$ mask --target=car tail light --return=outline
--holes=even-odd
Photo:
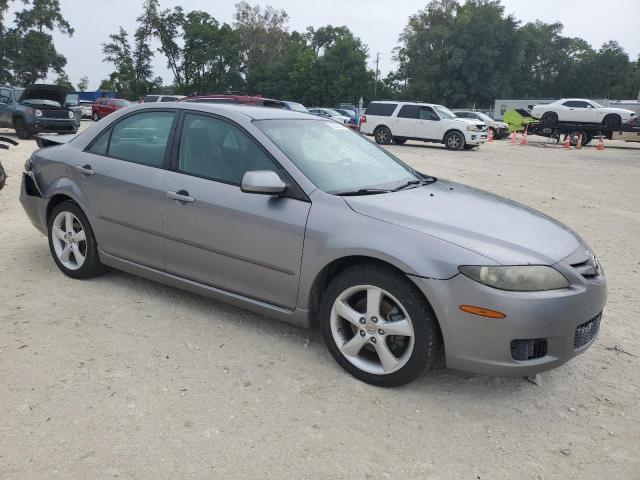
[[[362,115],[360,119],[360,123],[363,124],[367,122],[366,116],[364,115]]]

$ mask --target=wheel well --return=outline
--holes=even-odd
[[[390,132],[391,131],[390,128],[383,124],[379,124],[381,125],[376,126],[374,130],[374,135],[379,129],[383,128],[387,128]]]
[[[312,285],[310,293],[308,307],[310,312],[309,317],[312,326],[317,327],[319,323],[318,320],[318,315],[323,297],[326,290],[332,280],[346,269],[356,265],[371,264],[376,264],[387,268],[391,268],[404,275],[406,274],[397,267],[387,262],[373,257],[363,256],[348,256],[333,261],[324,267],[316,277]],[[418,288],[418,290],[429,304],[428,300]]]
[[[49,201],[47,205],[46,213],[46,217],[47,223],[51,212],[56,206],[65,201],[70,201],[77,205],[77,203],[70,197],[66,195],[62,194],[57,194],[52,197]]]
[[[464,133],[458,129],[454,128],[452,128],[445,132],[444,136],[443,137],[443,141],[450,133],[455,132],[459,133],[463,136],[463,140],[465,138],[464,135]]]
[[[12,117],[12,124],[15,124],[15,121],[18,119],[24,120],[22,115],[18,114],[19,113],[14,113],[14,115]]]

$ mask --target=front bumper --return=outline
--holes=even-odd
[[[67,120],[68,119],[51,119],[42,118],[33,120],[26,125],[31,133],[63,132],[69,133],[77,130],[79,126],[79,119],[76,118]]]
[[[448,280],[440,280],[411,277],[429,300],[439,320],[445,344],[446,365],[451,368],[482,374],[505,376],[527,376],[560,366],[587,349],[596,338],[601,314],[606,302],[606,280],[602,271],[597,277],[576,279],[569,288],[543,292],[507,292],[487,287],[459,274]],[[527,343],[513,341],[544,340],[544,351],[537,351],[539,357],[528,360],[516,360],[518,348]],[[477,306],[506,313],[506,317],[501,319],[489,318],[463,312],[458,306],[462,304]],[[585,332],[590,336],[585,339]]]
[[[479,145],[486,142],[488,136],[487,132],[473,131],[467,131],[464,133],[465,137],[465,143],[468,145]]]

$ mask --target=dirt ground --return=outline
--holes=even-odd
[[[568,152],[542,138],[530,137],[528,146],[511,146],[508,141],[493,142],[473,151],[449,152],[440,146],[414,143],[388,148],[419,170],[493,191],[550,214],[580,232],[599,256],[609,280],[609,298],[599,338],[590,350],[564,366],[543,374],[541,387],[521,378],[492,378],[443,369],[429,372],[409,386],[388,390],[368,386],[343,373],[327,352],[318,332],[302,330],[204,298],[115,271],[90,281],[74,281],[59,272],[50,256],[46,239],[31,226],[18,201],[20,171],[36,144],[27,140],[10,152],[0,151],[0,159],[10,175],[0,198],[0,479],[203,479],[388,479],[640,479],[640,146],[608,141],[605,152],[589,147]]]

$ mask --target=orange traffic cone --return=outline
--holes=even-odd
[[[522,138],[521,145],[527,145],[527,129],[526,126]]]
[[[583,138],[582,134],[579,134],[578,139],[576,146],[576,149],[582,149],[582,138]]]
[[[570,142],[570,140],[568,134],[565,134],[564,143],[563,145],[563,149],[571,149]]]
[[[600,136],[599,139],[599,141],[596,148],[598,150],[604,150],[604,144],[602,136]]]
[[[512,135],[511,144],[515,145],[517,143],[517,139],[516,137],[517,135],[516,130],[514,130]]]
[[[490,143],[492,142],[494,137],[493,136],[493,131],[494,130],[490,129],[488,135],[487,142]]]

